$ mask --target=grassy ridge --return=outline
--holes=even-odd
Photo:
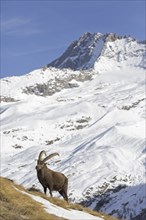
[[[22,220],[26,219],[35,220],[65,220],[62,218],[60,218],[53,215],[49,214],[46,212],[45,211],[41,204],[38,203],[32,199],[30,197],[19,192],[14,188],[14,186],[17,187],[13,182],[4,178],[0,177],[0,220]]]
[[[118,219],[100,212],[94,211],[88,208],[84,207],[81,205],[75,203],[71,203],[67,204],[67,202],[65,200],[56,198],[54,197],[49,197],[42,193],[37,191],[36,190],[34,194],[34,190],[33,189],[28,192],[33,194],[41,197],[56,205],[65,209],[72,209],[80,211],[86,212],[94,216],[100,217],[104,219],[105,220],[120,220]]]
[[[17,191],[16,188],[17,188],[22,191],[24,191],[30,194],[30,193],[34,195],[39,196],[65,209],[72,209],[80,211],[83,211],[95,216],[103,218],[105,220],[116,220],[112,217],[104,214],[96,212],[77,204],[70,204],[72,203],[67,204],[63,199],[52,198],[48,197],[43,194],[39,192],[29,191],[24,188],[21,186],[17,185],[13,182],[10,180],[0,177],[0,220],[22,220],[26,219],[35,220],[64,220],[64,218],[61,218],[51,214],[48,214],[44,209],[42,205],[35,201],[30,197]]]

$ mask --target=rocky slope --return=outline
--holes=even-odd
[[[145,53],[145,49],[144,44],[137,42],[134,38],[125,36],[126,37],[123,37],[119,36],[114,33],[105,34],[97,33],[92,34],[88,32],[81,37],[77,40],[72,43],[63,54],[62,56],[61,56],[57,59],[49,64],[48,63],[48,67],[53,66],[51,67],[62,68],[69,68],[74,70],[89,69],[90,69],[96,66],[98,71],[99,65],[102,62],[102,66],[101,70],[103,70],[103,62],[108,62],[110,66],[111,64],[111,60],[116,62],[117,66],[122,65],[123,65],[126,60],[126,64],[129,63],[129,65],[133,66],[133,65],[137,66],[141,65],[141,66],[146,68],[146,63],[142,61],[144,61]],[[134,64],[133,60],[137,62]]]

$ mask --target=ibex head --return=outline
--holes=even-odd
[[[49,159],[50,159],[55,156],[58,155],[59,157],[59,154],[57,153],[53,153],[48,156],[46,156],[46,152],[44,150],[40,152],[37,162],[37,166],[36,167],[37,171],[41,170],[46,164],[45,162]],[[44,153],[46,157],[43,159],[42,160],[42,156]]]

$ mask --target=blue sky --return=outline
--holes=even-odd
[[[103,33],[114,32],[120,35],[130,35],[139,40],[145,40],[145,0],[87,0],[71,0],[61,1],[33,0],[1,0],[1,78],[3,77],[15,75],[21,75],[29,72],[33,70],[44,66],[62,54],[70,43],[78,38],[86,32],[99,32]]]

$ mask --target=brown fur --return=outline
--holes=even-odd
[[[44,189],[44,191],[45,195],[47,191],[47,187],[49,189],[51,197],[52,197],[52,191],[57,191],[62,195],[64,199],[68,202],[67,190],[68,188],[68,179],[63,173],[52,171],[54,170],[49,169],[45,163],[45,161],[56,155],[59,155],[56,153],[52,154],[48,156],[44,159],[42,161],[41,157],[44,152],[45,154],[45,151],[41,151],[39,157],[36,168],[37,172],[37,176],[39,181],[42,185]]]

